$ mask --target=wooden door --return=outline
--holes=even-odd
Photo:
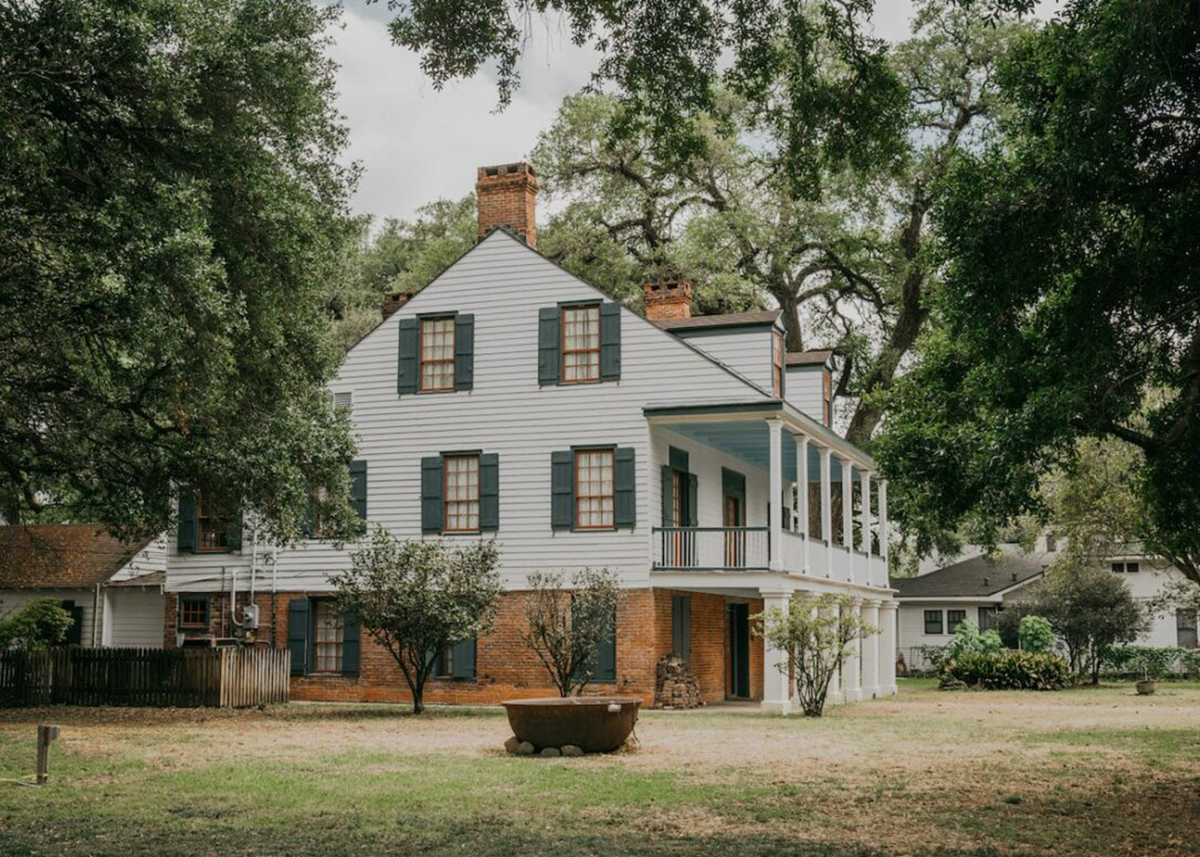
[[[733,568],[743,567],[745,563],[745,533],[739,531],[725,533],[725,540],[726,566]],[[724,498],[723,526],[728,527],[744,527],[744,520],[743,499],[738,495],[727,494]]]

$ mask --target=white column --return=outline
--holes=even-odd
[[[821,537],[825,544],[826,566],[824,570],[827,577],[831,576],[833,565],[831,548],[833,539],[831,495],[831,450],[827,447],[820,447],[819,451],[820,463],[821,495]]]
[[[788,672],[788,658],[785,652],[772,646],[769,641],[764,641],[764,654],[763,699],[760,707],[764,712],[776,714],[788,714],[791,710],[791,696]],[[769,616],[776,608],[786,616],[790,606],[790,592],[763,592],[764,612]]]
[[[767,419],[769,438],[769,486],[770,494],[769,549],[770,554],[769,563],[769,570],[782,570],[782,464],[781,459],[782,419]]]
[[[808,462],[808,436],[795,436],[797,467],[798,531],[803,540],[802,547],[802,570],[806,573],[811,573],[809,549],[809,485]]]
[[[872,634],[863,638],[862,651],[863,655],[862,670],[862,698],[869,699],[879,695],[879,669],[880,635]],[[862,620],[866,625],[879,627],[879,601],[867,599],[861,609]]]
[[[835,670],[830,682],[826,699],[828,704],[839,704],[843,702],[844,698],[841,685],[841,670]],[[836,612],[840,609],[836,606],[832,609]]]
[[[850,644],[850,654],[844,661],[841,676],[841,681],[844,702],[854,702],[862,699],[860,676],[860,661],[861,641],[857,639]],[[846,609],[857,614],[861,611],[861,599],[853,599]]]
[[[864,553],[871,554],[871,529],[872,525],[871,502],[871,479],[869,471],[860,469],[861,499],[861,544],[860,548]]]
[[[889,533],[888,528],[887,489],[887,480],[879,480],[878,487],[879,523],[878,523],[880,554],[883,559],[886,568],[888,556]]]
[[[897,694],[896,671],[896,660],[898,604],[895,600],[884,600],[880,606],[880,623],[884,632],[879,636],[880,678],[880,696],[889,696]]]
[[[852,471],[852,465],[849,459],[841,458],[842,472],[842,502],[843,510],[842,521],[843,525],[842,540],[844,547],[848,550],[853,550],[853,535],[852,494],[853,490]]]

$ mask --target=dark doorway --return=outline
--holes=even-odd
[[[729,603],[726,607],[726,696],[732,699],[750,699],[749,616],[749,605],[745,603]]]

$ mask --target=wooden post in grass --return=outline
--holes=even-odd
[[[38,725],[37,740],[37,768],[36,781],[38,785],[44,785],[48,778],[49,744],[59,737],[59,727],[55,725],[44,725]]]

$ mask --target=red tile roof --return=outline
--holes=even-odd
[[[61,524],[55,525],[0,526],[0,589],[32,589],[89,587],[106,582],[134,556],[150,543],[150,539],[135,543],[123,543],[112,537],[97,524]]]

